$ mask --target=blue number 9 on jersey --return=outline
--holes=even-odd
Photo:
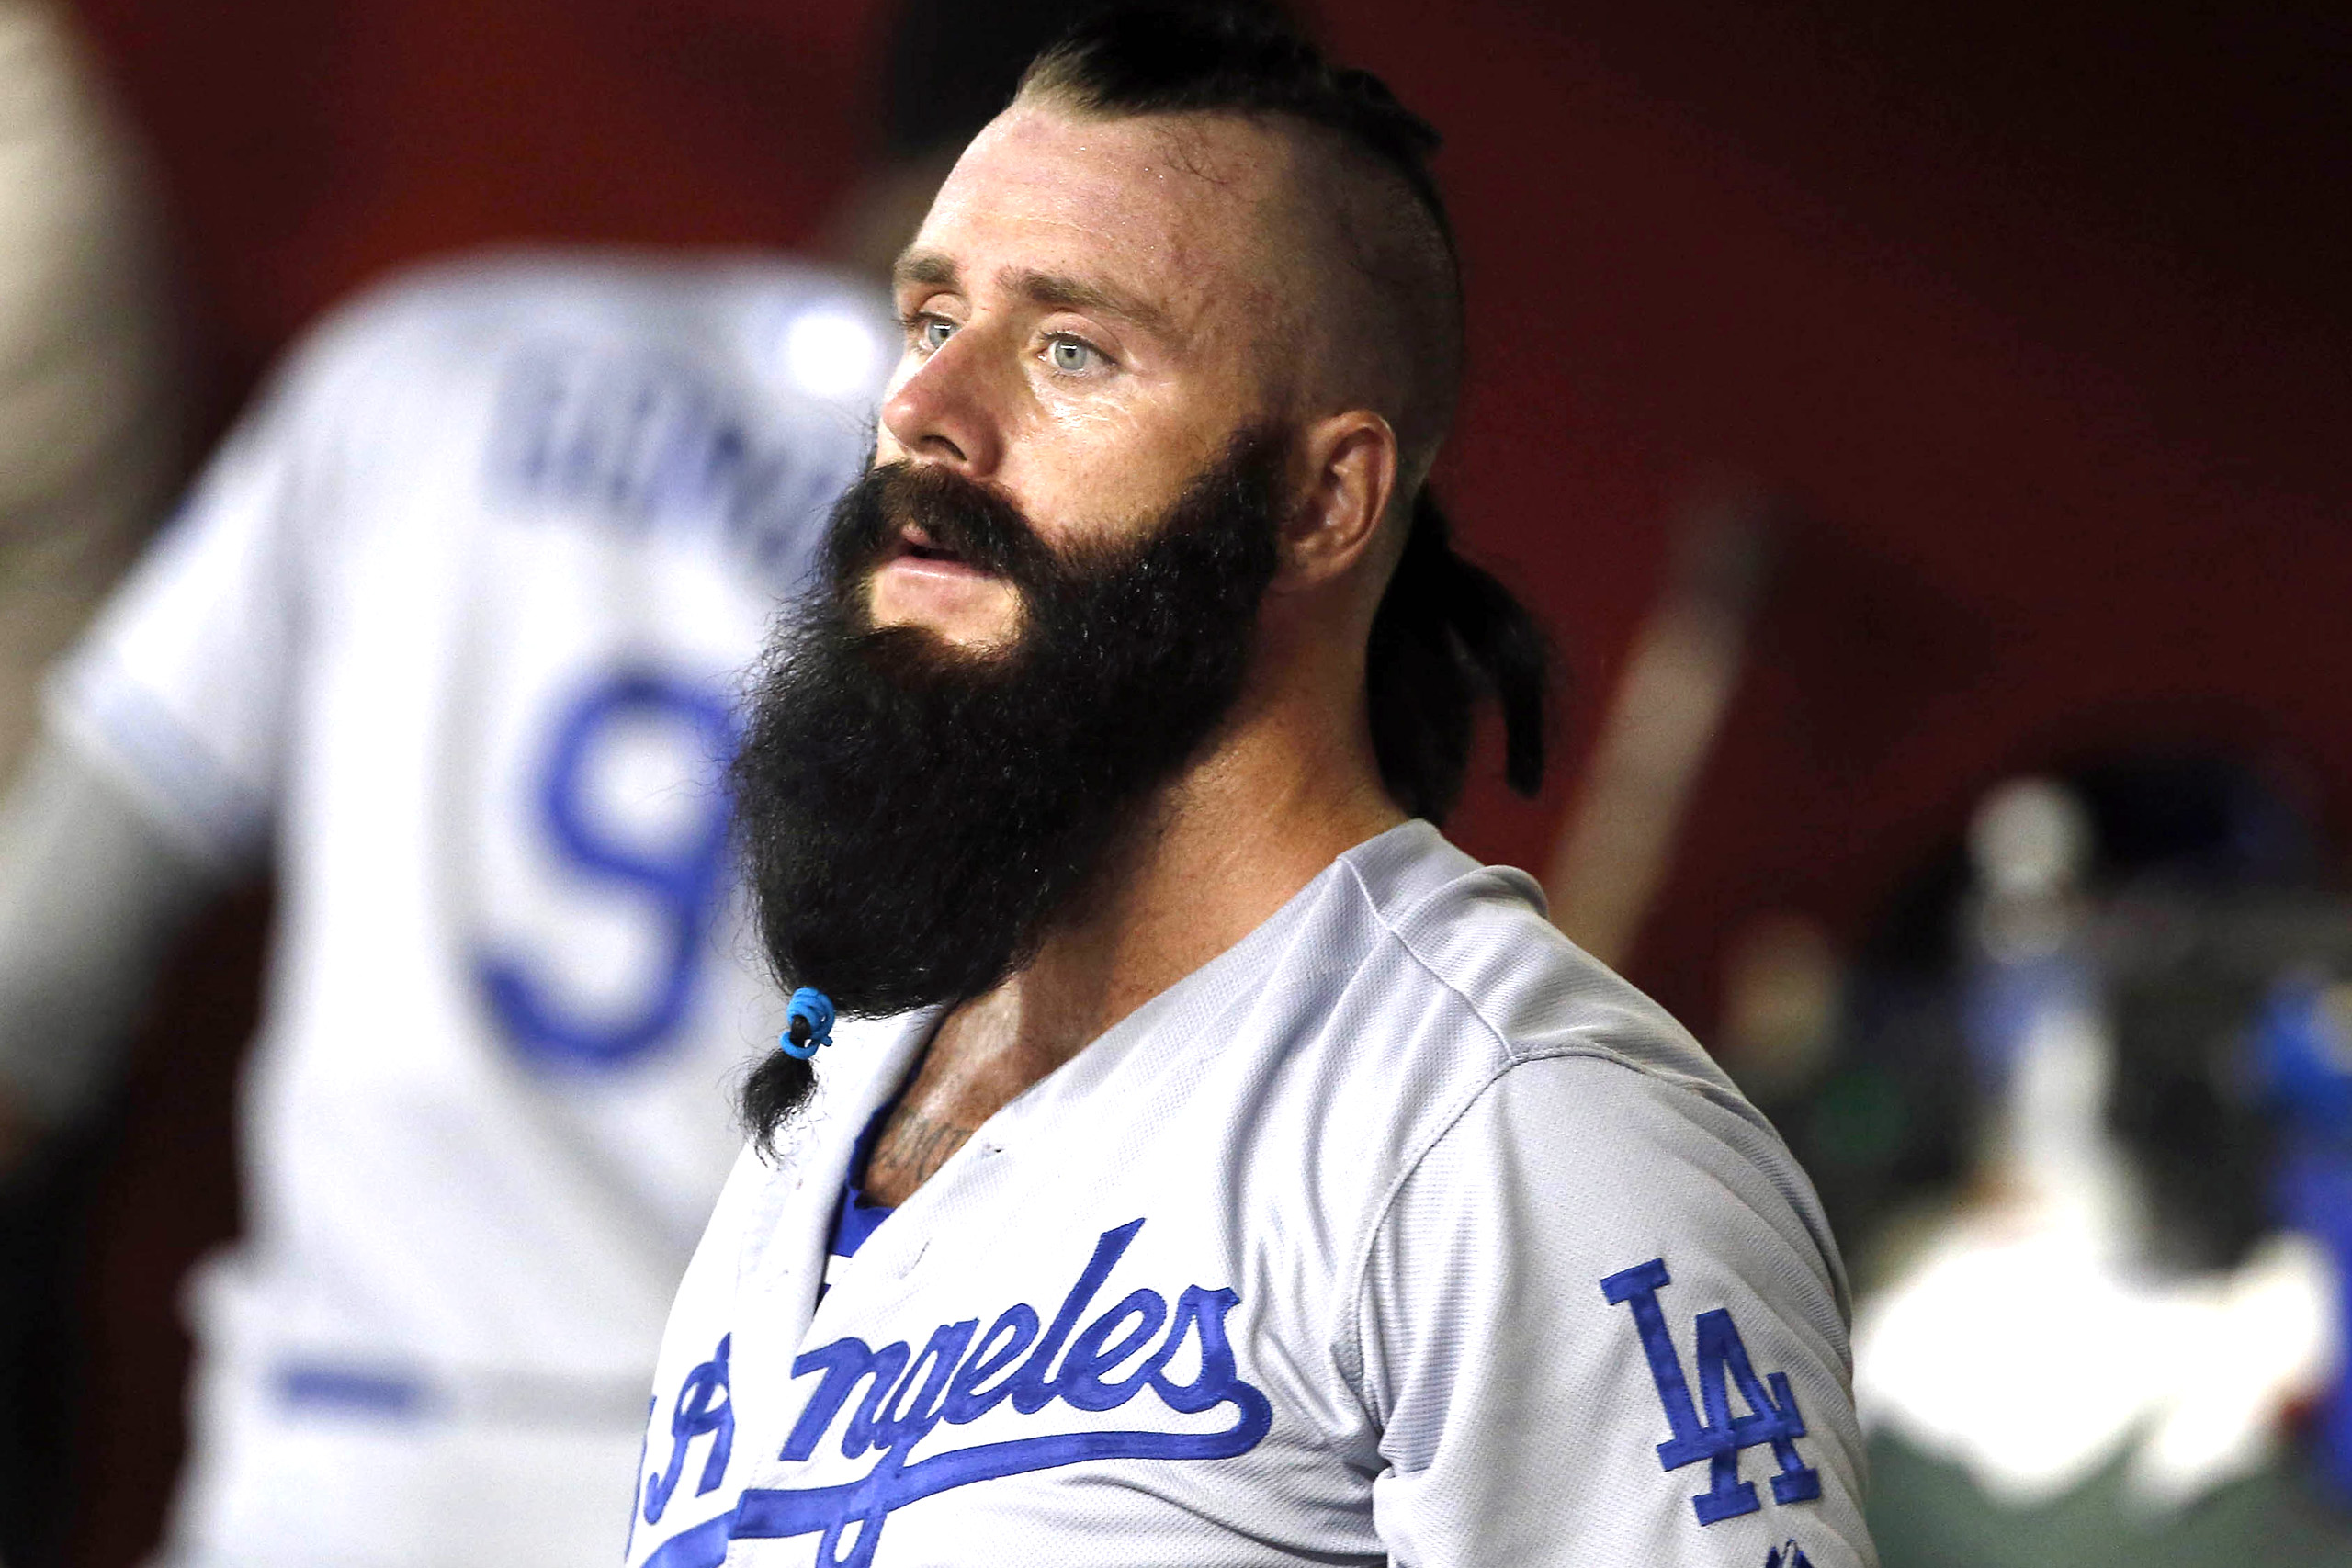
[[[717,693],[655,671],[625,670],[593,686],[557,718],[537,794],[538,829],[568,874],[580,883],[652,912],[661,948],[643,993],[618,1006],[588,1010],[567,1004],[542,973],[511,952],[478,955],[475,968],[488,1005],[517,1053],[544,1066],[614,1069],[668,1043],[688,1015],[711,927],[729,893],[730,815],[727,793],[715,785],[695,792],[692,819],[652,840],[620,831],[594,808],[598,770],[634,733],[673,731],[695,753],[687,762],[715,772],[731,757],[736,739],[735,717]]]

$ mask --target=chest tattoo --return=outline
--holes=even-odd
[[[977,1128],[934,1119],[902,1104],[889,1118],[875,1145],[863,1185],[878,1198],[899,1201],[927,1180],[972,1136]]]

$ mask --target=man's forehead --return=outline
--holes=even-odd
[[[963,280],[1023,272],[1111,281],[1133,297],[1158,295],[1170,311],[1183,315],[1262,265],[1264,216],[1283,190],[1290,156],[1283,140],[1238,118],[1193,115],[1096,118],[1022,103],[1001,116],[975,140],[944,186],[910,254],[951,264]]]

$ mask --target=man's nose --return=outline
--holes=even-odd
[[[890,436],[910,457],[950,464],[971,478],[986,478],[994,473],[1002,455],[1001,389],[996,387],[984,336],[968,329],[955,333],[912,369],[883,402],[880,418]]]

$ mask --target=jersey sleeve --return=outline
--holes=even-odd
[[[1358,1308],[1363,1396],[1381,1425],[1386,1470],[1374,1483],[1374,1522],[1399,1568],[1638,1562],[1658,1568],[1853,1568],[1876,1562],[1861,1517],[1862,1446],[1853,1413],[1843,1286],[1807,1187],[1773,1134],[1713,1094],[1593,1055],[1519,1061],[1491,1081],[1399,1184],[1368,1252]]]
[[[141,811],[185,849],[215,863],[234,864],[257,852],[276,805],[290,705],[303,667],[306,577],[322,520],[334,507],[334,360],[322,333],[233,431],[193,485],[175,515],[47,684],[45,717],[51,731],[107,775]]]

